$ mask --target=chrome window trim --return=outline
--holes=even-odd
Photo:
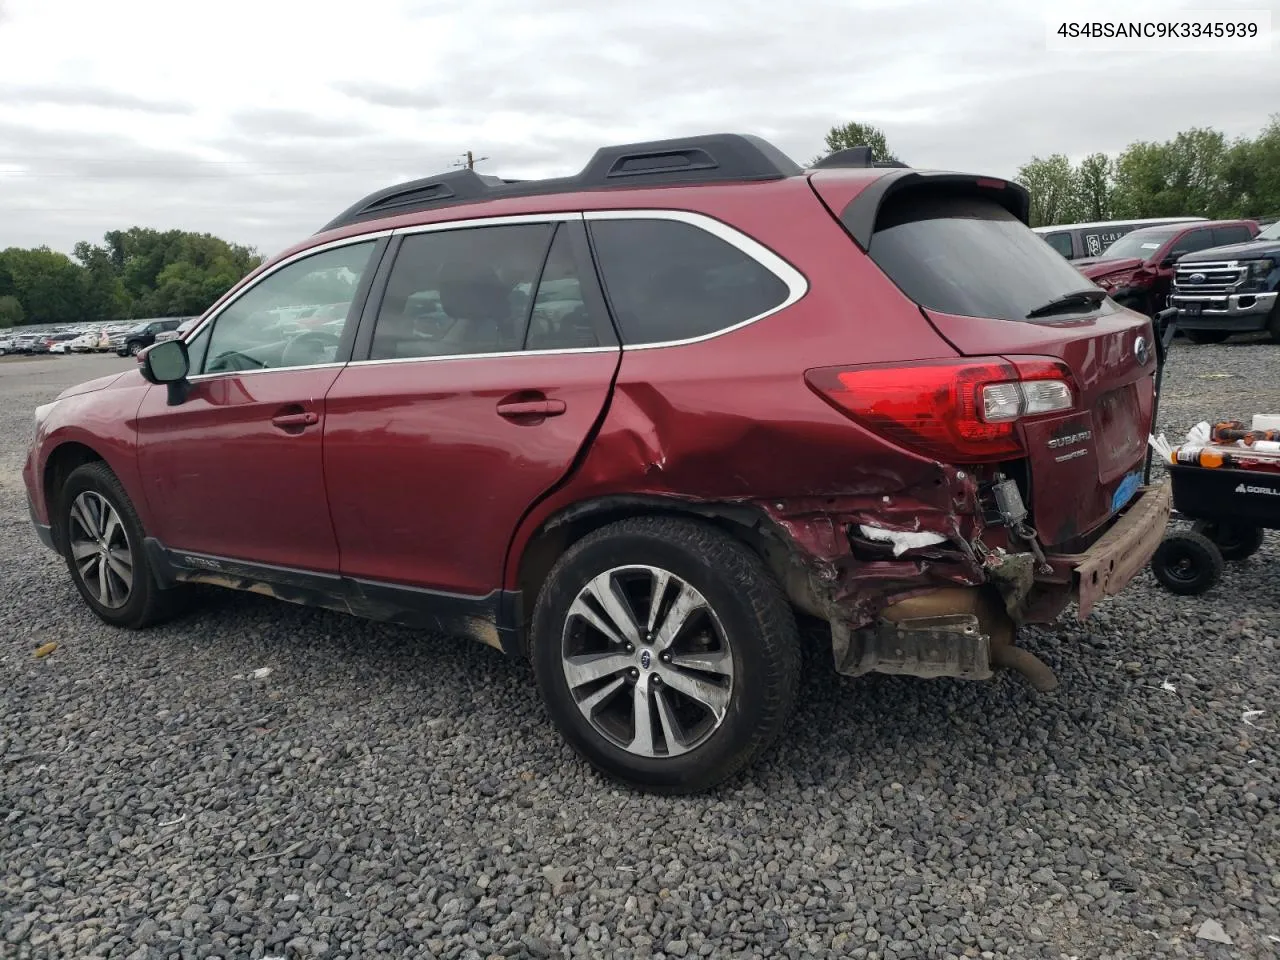
[[[565,222],[583,219],[583,214],[579,211],[572,212],[560,212],[525,214],[518,214],[470,218],[465,220],[449,221],[415,225],[398,228],[393,231],[396,236],[407,236],[417,234],[478,227]]]
[[[287,266],[312,255],[367,241],[375,241],[393,234],[393,230],[385,229],[379,231],[346,237],[320,244],[298,252],[280,261],[239,290],[229,299],[217,306],[215,310],[205,315],[181,340],[185,343],[191,343],[208,326],[246,294]],[[193,375],[187,378],[192,381],[208,379],[236,374],[270,372],[293,369],[312,369],[326,366],[343,365],[339,363],[310,365],[303,367],[283,367],[249,371],[220,371],[216,373]]]
[[[768,310],[727,327],[694,337],[640,344],[622,344],[623,351],[644,350],[680,346],[703,342],[726,335],[771,316],[791,306],[808,293],[809,285],[806,277],[786,260],[753,238],[724,222],[707,215],[688,211],[660,208],[586,211],[586,221],[606,220],[664,219],[685,223],[703,230],[728,243],[772,273],[786,285],[789,293],[781,302]]]
[[[561,355],[604,353],[617,353],[620,349],[618,345],[608,346],[520,351],[511,351],[433,356],[423,356],[354,360],[349,362],[346,366],[359,366],[464,360],[501,359]]]
[[[274,367],[256,369],[229,371],[219,371],[211,373],[189,375],[186,379],[190,382],[199,382],[230,377],[250,376],[271,373],[285,373],[295,371],[315,370],[331,367],[336,368],[346,366],[344,362],[328,362],[316,364]]]
[[[694,337],[653,343],[542,350],[528,350],[434,356],[367,359],[300,366],[241,371],[222,371],[188,377],[193,381],[296,370],[309,370],[333,367],[432,362],[602,353],[675,347],[708,341],[736,331],[790,307],[809,292],[809,281],[800,271],[760,242],[720,220],[705,214],[666,208],[629,208],[585,211],[537,213],[474,218],[409,226],[346,237],[310,248],[281,261],[200,322],[183,340],[189,342],[243,295],[282,268],[307,256],[342,246],[389,236],[407,236],[425,233],[490,226],[567,222],[575,220],[672,220],[699,228],[728,243],[778,277],[787,288],[787,296],[772,308],[727,327]]]

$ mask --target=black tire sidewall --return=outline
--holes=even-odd
[[[104,621],[119,626],[133,625],[143,620],[150,605],[155,588],[146,554],[142,527],[130,501],[116,478],[104,464],[92,463],[77,468],[68,478],[59,497],[61,548],[75,587],[91,610]],[[83,582],[70,551],[70,509],[76,498],[85,491],[92,491],[107,500],[119,517],[128,538],[134,576],[129,600],[121,608],[109,608],[98,602]]]
[[[1212,588],[1222,576],[1223,559],[1216,546],[1206,537],[1197,533],[1177,533],[1169,536],[1161,543],[1152,559],[1152,570],[1158,581],[1169,591],[1183,595],[1199,595]],[[1172,572],[1172,566],[1184,557],[1193,564],[1193,575],[1189,577],[1175,576]]]
[[[1229,522],[1197,524],[1195,530],[1215,544],[1224,560],[1231,561],[1241,561],[1255,554],[1265,542],[1265,534],[1261,528],[1245,524]]]
[[[643,534],[629,532],[583,544],[581,549],[572,550],[551,574],[536,607],[532,635],[532,661],[543,699],[560,733],[599,770],[617,779],[658,789],[695,790],[723,779],[740,767],[739,758],[763,734],[758,707],[767,697],[766,671],[787,667],[770,663],[769,645],[763,642],[757,618],[721,568],[698,559],[678,545]],[[582,587],[594,576],[612,567],[640,563],[664,569],[693,585],[704,596],[728,637],[734,665],[733,691],[724,721],[708,740],[687,753],[671,758],[641,758],[613,745],[596,732],[577,707],[561,666],[562,631],[570,607]]]

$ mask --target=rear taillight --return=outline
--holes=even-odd
[[[1071,410],[1075,403],[1070,371],[1059,361],[1033,357],[983,357],[966,359],[820,368],[806,372],[807,384],[832,405],[876,434],[939,461],[955,463],[985,462],[1021,455],[1024,449],[1016,426],[1020,420]]]

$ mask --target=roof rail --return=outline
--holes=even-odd
[[[875,167],[908,168],[906,164],[897,160],[874,160],[872,148],[868,146],[856,146],[837,151],[812,164],[812,169],[847,168],[870,168]]]
[[[775,180],[801,174],[804,170],[775,146],[754,135],[717,134],[612,146],[599,148],[581,172],[569,177],[530,181],[512,180],[478,174],[473,170],[456,170],[391,186],[366,196],[325,225],[321,232],[369,219],[483,200],[643,186],[723,183]]]

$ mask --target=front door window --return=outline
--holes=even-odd
[[[350,320],[351,305],[374,248],[375,241],[363,241],[320,252],[284,266],[254,286],[227,306],[189,345],[192,373],[203,374],[290,368],[333,362]]]

